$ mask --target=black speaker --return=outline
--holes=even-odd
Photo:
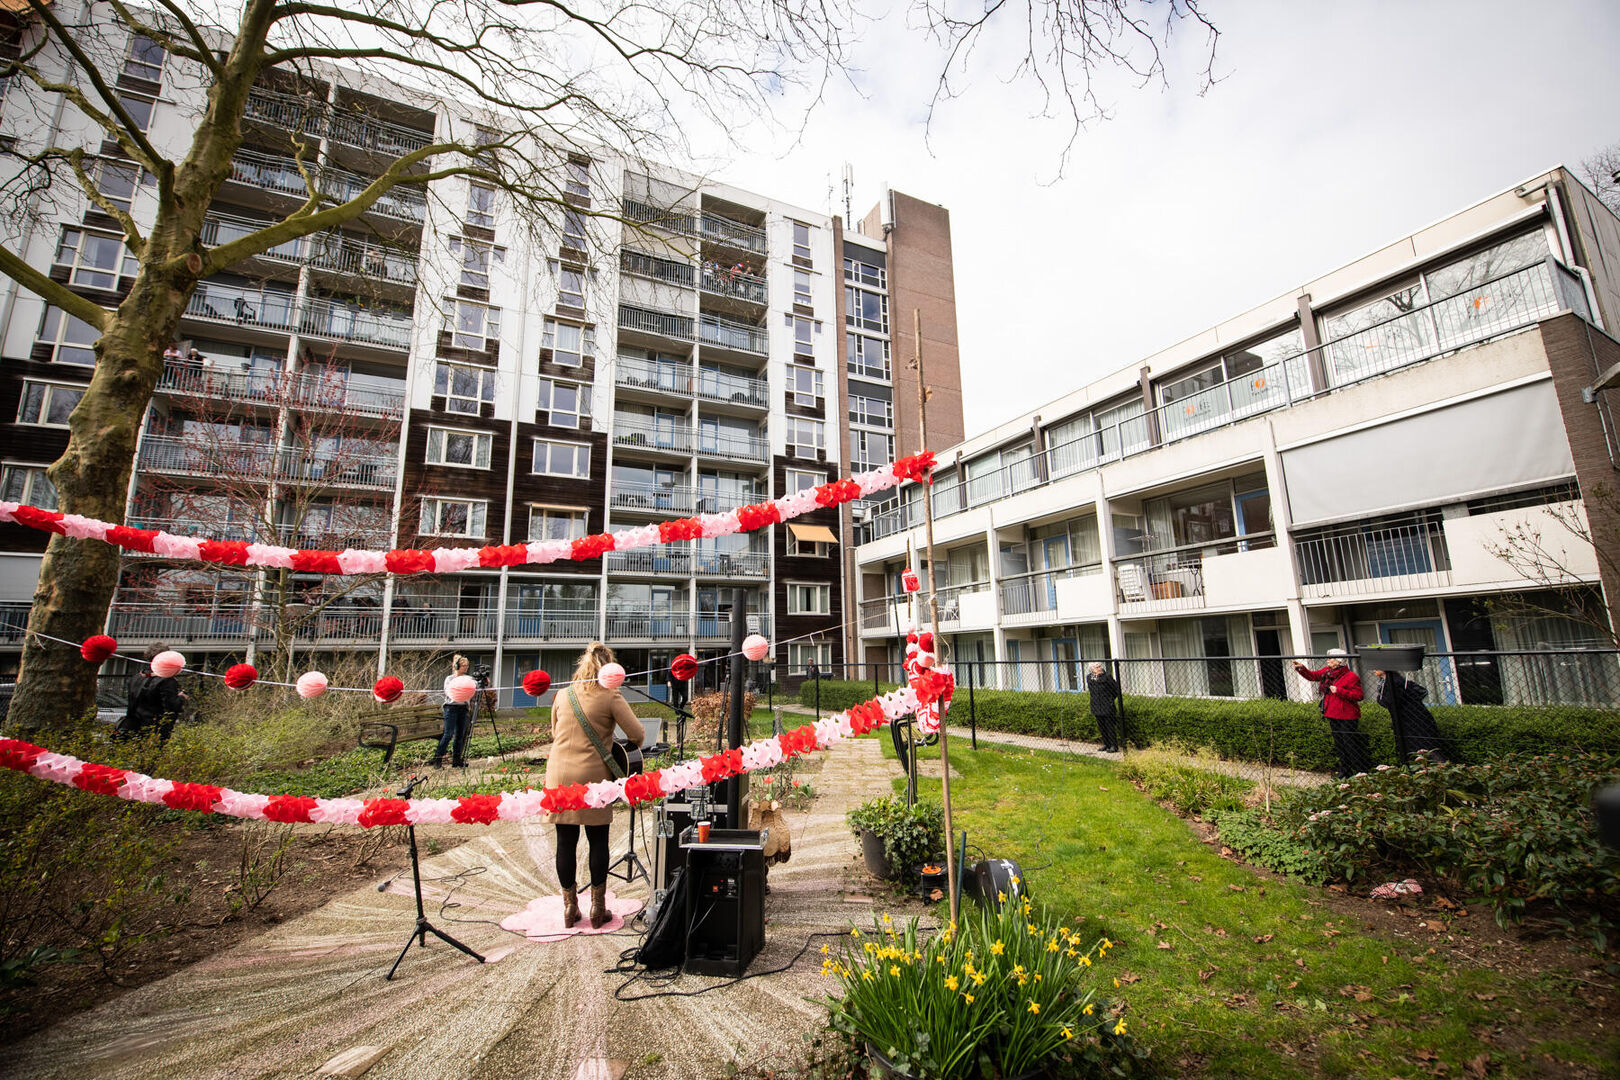
[[[967,869],[962,878],[962,891],[964,895],[994,909],[999,909],[1003,903],[1028,894],[1027,885],[1022,868],[1015,861],[1003,859],[988,859],[977,863]]]
[[[692,974],[739,977],[765,944],[763,911],[765,868],[762,837],[758,831],[711,829],[708,842],[697,842],[695,827],[681,837],[685,856],[686,944],[685,971]]]

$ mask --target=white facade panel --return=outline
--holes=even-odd
[[[1261,608],[1281,606],[1293,593],[1290,566],[1286,551],[1278,546],[1229,554],[1207,556],[1202,559],[1202,583],[1206,605],[1215,608],[1233,606]]]
[[[1102,573],[1058,579],[1055,585],[1057,604],[1057,621],[1063,622],[1080,621],[1100,621],[1112,612],[1113,598],[1110,575]]]
[[[1569,529],[1571,522],[1584,531],[1589,531],[1581,503],[1567,502],[1547,506],[1522,508],[1495,513],[1445,519],[1443,527],[1451,563],[1452,584],[1459,586],[1494,584],[1516,586],[1595,581],[1600,573],[1594,545]],[[1532,550],[1545,553],[1535,561],[1547,572],[1530,571],[1543,579],[1530,584],[1495,552],[1500,551],[1529,554]]]

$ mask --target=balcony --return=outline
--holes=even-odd
[[[769,449],[765,439],[761,437],[729,433],[710,429],[702,432],[698,441],[698,452],[702,455],[736,461],[763,463],[769,461]]]
[[[329,642],[346,641],[372,645],[379,641],[383,629],[384,619],[382,610],[376,606],[339,601],[302,617],[295,625],[294,640],[312,642]]]
[[[283,452],[276,469],[277,480],[302,485],[363,488],[389,491],[393,490],[397,468],[397,447],[390,453],[361,453],[354,451],[298,451],[290,449]]]
[[[332,107],[323,101],[256,88],[249,92],[242,118],[317,137],[325,137],[335,142],[396,158],[431,145],[432,134],[374,118],[354,111]]]
[[[210,643],[217,642],[240,646],[250,636],[253,626],[251,609],[243,605],[216,606],[197,605],[198,610],[187,610],[191,605],[170,603],[120,602],[113,604],[108,613],[108,632],[121,641],[160,641],[170,644]]]
[[[609,506],[615,510],[660,516],[679,515],[689,515],[695,512],[696,498],[696,489],[689,486],[664,486],[652,484],[618,484],[611,487],[609,498]]]
[[[368,213],[402,222],[419,225],[425,221],[427,200],[426,193],[418,186],[395,186],[383,194],[372,204]],[[338,203],[350,201],[364,191],[374,182],[374,178],[329,165],[320,172],[322,192]]]
[[[463,641],[493,641],[498,622],[496,608],[421,607],[411,606],[407,600],[397,598],[389,617],[389,634],[391,643],[427,642],[444,643]]]
[[[682,420],[682,424],[652,422],[625,418],[615,415],[613,423],[612,436],[614,445],[634,449],[663,451],[676,454],[689,455],[692,451],[693,440],[691,428]]]
[[[370,280],[412,287],[417,284],[417,254],[345,234],[325,233],[308,238],[307,264],[314,268],[363,277]]]
[[[506,616],[506,640],[571,641],[587,642],[596,638],[599,624],[597,608],[594,602],[587,606],[556,607],[549,604],[542,608],[528,609],[522,600],[513,602],[518,610],[509,609]]]
[[[712,315],[702,315],[699,324],[699,338],[703,343],[736,351],[763,356],[768,354],[768,334],[765,328]],[[621,327],[623,324],[623,305],[621,305]]]
[[[221,440],[213,442],[169,436],[147,435],[140,442],[139,469],[173,474],[208,477],[229,477],[244,481],[269,480],[275,451],[268,443],[232,443]]]
[[[691,636],[692,621],[689,613],[639,608],[625,608],[607,611],[607,640],[613,641],[627,639],[678,640],[688,640]]]
[[[412,318],[410,313],[372,307],[362,307],[357,304],[327,299],[307,299],[300,311],[299,332],[311,336],[370,345],[392,350],[407,351],[411,344]]]
[[[734,273],[705,265],[699,278],[702,290],[705,294],[755,305],[766,305],[768,301],[767,279],[762,276],[740,271]]]
[[[746,224],[711,212],[703,212],[699,219],[700,236],[703,240],[720,244],[733,249],[763,255],[767,253],[766,233],[763,228]]]
[[[1208,593],[1204,560],[1276,548],[1275,534],[1266,531],[1218,542],[1185,545],[1118,558],[1114,562],[1114,578],[1122,613],[1199,609],[1206,606]],[[1259,594],[1242,598],[1251,603],[1264,603],[1284,591],[1282,583],[1261,580]],[[1225,596],[1221,602],[1229,600],[1236,584],[1223,579]],[[1231,576],[1231,567],[1228,559],[1227,576]]]
[[[276,544],[304,549],[339,551],[350,549],[387,549],[393,547],[393,536],[386,523],[370,526],[354,523],[334,525],[323,525],[313,520],[307,520],[301,524],[280,524],[275,527]]]
[[[622,198],[621,211],[626,220],[637,225],[647,225],[678,234],[690,236],[697,233],[696,215],[688,210],[660,207],[636,199]]]
[[[280,400],[282,387],[287,376],[279,371],[248,371],[230,372],[213,368],[170,362],[165,365],[156,387],[156,392],[236,401],[274,403]]]
[[[0,641],[8,643],[22,642],[30,615],[32,603],[26,602],[0,602]]]
[[[699,550],[695,555],[694,564],[699,575],[727,577],[765,577],[769,571],[769,558],[766,552],[720,552]]]
[[[166,532],[172,535],[193,537],[223,541],[236,541],[253,542],[258,539],[262,528],[255,522],[221,521],[211,521],[189,518],[169,518],[132,515],[124,522],[131,528]]]
[[[207,280],[199,283],[187,303],[186,317],[218,324],[250,327],[274,331],[291,332],[297,323],[294,314],[294,293],[289,289],[259,288]]]
[[[692,570],[692,557],[690,552],[668,545],[655,548],[608,552],[605,557],[606,569],[611,572],[618,572],[636,574],[689,576]]]
[[[392,419],[403,418],[405,397],[404,384],[396,380],[371,379],[364,376],[341,377],[337,374],[328,375],[318,372],[302,372],[290,377],[290,400],[297,407]]]
[[[621,303],[618,310],[618,324],[620,329],[687,342],[694,341],[693,320],[690,316],[644,308]]]
[[[615,367],[615,384],[624,387],[689,396],[692,392],[693,369],[691,364],[672,361],[651,361],[634,357],[618,356]]]
[[[294,159],[247,150],[239,150],[232,156],[229,180],[252,188],[301,199],[309,197],[308,182]],[[419,187],[393,187],[373,203],[368,213],[403,222],[420,225],[426,217],[426,195]],[[369,186],[373,179],[333,166],[321,167],[305,163],[310,178],[327,201],[337,203],[347,202]]]
[[[1450,588],[1452,583],[1450,556],[1442,523],[1432,520],[1413,520],[1402,523],[1345,526],[1294,539],[1303,595],[1309,599]]]
[[[699,612],[695,622],[695,637],[700,640],[713,641],[729,641],[731,634],[731,620],[729,612]],[[745,619],[748,633],[755,633],[769,636],[771,621],[767,614],[748,614]]]
[[[896,607],[903,607],[909,600],[909,594],[862,600],[859,605],[861,630],[886,631],[900,635],[906,620],[896,618],[894,611]]]
[[[695,270],[691,264],[683,261],[661,258],[625,249],[620,252],[620,268],[623,273],[647,278],[682,288],[692,288],[695,281]]]
[[[1039,571],[1003,577],[998,582],[998,604],[1001,621],[1004,626],[1028,625],[1054,621],[1058,607],[1058,582],[1081,573],[1080,566],[1060,569]]]
[[[766,379],[723,372],[699,366],[696,393],[698,397],[712,401],[763,409],[769,407],[769,384]]]

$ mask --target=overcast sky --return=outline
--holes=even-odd
[[[1620,5],[1608,0],[1306,4],[1248,0],[1207,0],[1222,33],[1216,66],[1223,80],[1199,98],[1194,63],[1201,42],[1191,30],[1179,36],[1168,87],[1110,88],[1113,117],[1082,134],[1064,176],[1053,183],[1065,128],[1029,119],[1035,103],[1027,87],[1008,87],[985,70],[934,122],[931,154],[924,141],[923,113],[936,56],[896,17],[870,30],[860,53],[860,91],[835,86],[796,148],[739,147],[716,170],[727,181],[824,212],[842,212],[838,173],[844,161],[854,168],[857,220],[876,202],[884,184],[950,208],[967,431],[970,436],[1272,297],[1556,163],[1571,164],[1620,137]]]

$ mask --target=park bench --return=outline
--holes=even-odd
[[[443,729],[442,706],[435,704],[417,704],[391,708],[381,713],[378,719],[361,722],[357,743],[361,747],[385,750],[384,765],[390,763],[398,744],[426,739],[438,739]]]

